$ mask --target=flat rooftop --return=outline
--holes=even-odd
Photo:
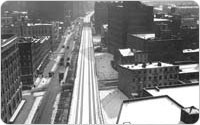
[[[189,85],[185,86],[182,86],[166,88],[160,88],[158,92],[157,90],[152,88],[153,89],[147,89],[146,91],[152,95],[154,96],[167,95],[174,99],[175,100],[180,104],[185,107],[195,106],[195,107],[199,109],[199,85]]]
[[[143,39],[147,40],[145,39],[154,39],[155,37],[155,33],[151,33],[147,34],[132,34],[130,35]]]
[[[157,97],[151,97],[138,99],[134,100],[130,100],[124,101],[121,107],[121,109],[118,117],[117,124],[126,124],[124,123],[131,124],[176,124],[180,123],[181,109],[182,107],[168,96],[161,96]]]
[[[49,40],[50,36],[41,36],[39,37],[35,37],[37,38],[31,37],[24,37],[20,40],[23,40],[19,42],[21,43],[30,43],[28,42],[35,43],[40,42],[41,44],[47,40]]]
[[[126,49],[119,49],[120,54],[123,56],[134,56],[134,53],[139,52],[143,52],[141,50],[137,50],[129,48],[124,48]]]
[[[28,23],[27,26],[36,26],[49,25],[53,25],[49,23]]]
[[[192,53],[199,52],[199,48],[197,49],[185,49],[184,48],[183,53]]]
[[[160,18],[154,18],[154,22],[168,22],[169,20],[170,19]]]
[[[179,69],[182,70],[178,73],[182,74],[183,73],[188,73],[199,72],[199,64],[182,64],[184,65],[179,65]]]
[[[1,35],[1,47],[3,47],[11,43],[13,42],[11,41],[13,41],[18,38],[17,37],[15,34],[4,34],[6,35]]]
[[[161,66],[158,66],[158,62],[153,62],[150,64],[151,63],[146,63],[146,67],[144,68],[141,66],[144,64],[141,63],[136,65],[134,64],[129,64],[119,65],[122,67],[127,68],[131,70],[146,69],[157,68],[164,67],[168,67],[173,66],[175,65],[171,64],[160,62]]]

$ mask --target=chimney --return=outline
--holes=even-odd
[[[193,106],[189,107],[183,108],[181,110],[181,119],[180,120],[185,123],[188,124],[192,124],[198,121],[199,115],[199,110]]]
[[[146,63],[143,63],[142,66],[144,68],[146,68]]]
[[[158,62],[158,66],[162,66],[161,62]]]

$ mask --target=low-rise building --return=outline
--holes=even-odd
[[[128,34],[127,38],[128,40],[127,44],[127,48],[134,48],[134,49],[143,51],[148,53],[148,57],[149,61],[155,61],[172,62],[178,60],[179,60],[183,57],[181,57],[182,53],[182,39],[180,38],[173,38],[171,37],[167,39],[163,39],[157,38],[156,37],[154,33],[149,33],[151,34]]]
[[[143,90],[150,94],[150,96],[156,96],[167,95],[174,99],[175,100],[179,103],[184,107],[188,107],[193,106],[199,109],[199,83],[195,83],[197,84],[181,84],[172,86],[164,87],[166,86],[162,87],[159,87],[159,89],[151,88],[147,88]]]
[[[179,103],[175,100],[169,96],[165,95],[161,95],[163,96],[148,97],[131,100],[124,100],[121,106],[121,107],[116,124],[190,124],[194,123],[198,121],[199,114],[199,110],[193,106],[187,107],[182,106],[181,103]]]
[[[191,80],[199,80],[199,64],[181,64],[183,65],[179,65],[180,70],[179,71],[179,79],[184,81],[188,81],[189,82]]]
[[[18,44],[19,48],[20,59],[21,67],[21,78],[23,86],[23,89],[31,89],[32,86],[33,88],[34,83],[33,85],[34,78],[42,72],[44,67],[43,65],[45,64],[44,62],[48,59],[48,55],[50,50],[50,36],[42,36],[40,37],[24,37],[20,39]]]
[[[22,87],[20,77],[20,70],[19,53],[19,49],[17,44],[18,40],[18,38],[16,35],[10,34],[6,34],[8,35],[1,35],[1,118],[5,123],[9,123],[9,121],[11,117],[14,113],[20,103],[22,99]]]
[[[118,51],[114,56],[115,63],[120,64],[128,64],[139,63],[143,63],[148,62],[148,54],[143,52],[142,51],[129,48],[125,48],[127,49],[119,49]]]
[[[199,48],[197,49],[185,49],[183,50],[183,54],[186,60],[189,60],[199,62]]]
[[[119,78],[119,84],[118,88],[123,92],[129,97],[137,96],[141,96],[142,94],[142,89],[145,88],[149,88],[161,86],[168,86],[176,84],[178,84],[178,78],[179,66],[166,63],[158,62],[154,62],[152,63],[148,63],[134,64],[120,65],[118,66]]]

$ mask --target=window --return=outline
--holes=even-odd
[[[170,74],[170,80],[172,78],[172,74]]]
[[[159,80],[163,79],[162,78],[162,76],[159,76]]]
[[[156,68],[154,71],[155,75],[157,72]]]
[[[146,77],[144,77],[143,80],[146,81]]]
[[[149,80],[151,80],[151,77],[149,77]]]
[[[135,79],[133,77],[133,82],[135,82]]]
[[[167,75],[165,75],[164,77],[165,81],[167,79]]]
[[[149,69],[149,73],[151,73],[151,69]]]

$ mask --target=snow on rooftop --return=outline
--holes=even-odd
[[[120,109],[121,103],[122,105],[123,100],[127,100],[128,99],[121,91],[116,88],[114,89],[104,90],[100,90],[100,97],[102,108],[102,112],[104,120],[104,123],[107,124],[115,124],[117,120],[117,119]]]
[[[163,21],[169,21],[169,19],[158,18],[154,18],[154,21],[159,21],[157,22],[161,21],[165,22]]]
[[[148,89],[147,92],[148,92],[154,96],[165,95],[167,95],[174,99],[176,101],[183,106],[186,107],[194,106],[199,109],[199,86],[197,85],[193,86],[185,86],[169,88],[162,88],[158,90],[160,91],[158,91],[154,89]]]
[[[51,25],[53,24],[43,23],[38,23],[32,24],[34,23],[28,23],[27,26],[34,26],[47,25]]]
[[[133,56],[134,54],[131,50],[130,48],[125,48],[127,49],[119,49],[119,53],[120,52],[122,56]]]
[[[185,49],[184,48],[183,53],[188,53],[199,52],[199,48],[197,49]]]
[[[119,119],[117,124],[129,123],[132,124],[176,124],[180,123],[181,107],[180,107],[175,103],[173,101],[166,97],[158,97],[160,98],[144,99],[145,100],[132,101],[124,103],[123,103],[122,107],[121,112],[119,115]]]
[[[166,63],[161,62],[161,66],[158,66],[158,62],[153,62],[152,64],[148,63],[146,63],[146,67],[144,68],[148,69],[153,68],[166,67],[174,66],[174,65]],[[125,68],[132,69],[130,70],[144,69],[142,66],[144,64],[140,63],[142,64],[136,64],[138,65],[133,64],[129,64],[119,65]]]
[[[143,39],[154,39],[155,37],[155,33],[150,33],[148,34],[132,34],[133,36]]]
[[[179,69],[182,71],[178,73],[188,73],[195,72],[199,72],[199,64],[185,64],[183,65],[179,65]]]
[[[108,24],[104,24],[102,25],[104,29],[107,29],[108,28]]]

